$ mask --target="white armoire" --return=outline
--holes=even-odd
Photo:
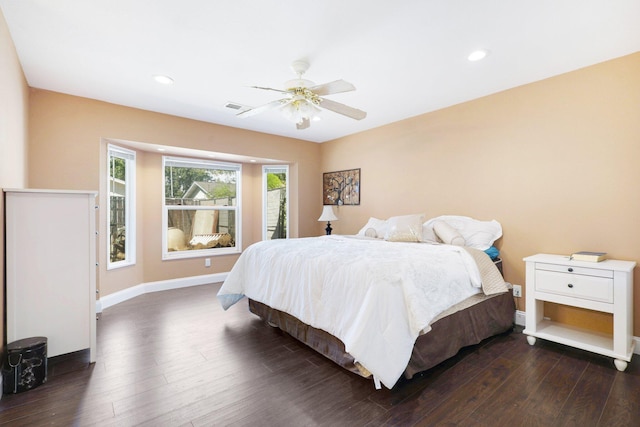
[[[86,191],[38,190],[27,189],[21,190],[5,189],[5,241],[7,342],[38,336],[47,337],[48,358],[89,348],[91,362],[95,362],[96,352],[96,198],[97,192]]]

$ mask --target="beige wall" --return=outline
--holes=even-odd
[[[29,120],[29,183],[32,188],[54,188],[100,190],[99,204],[106,207],[106,139],[116,139],[283,160],[291,164],[290,177],[291,192],[290,205],[291,236],[305,236],[319,234],[317,218],[321,209],[321,197],[319,160],[320,144],[247,131],[170,116],[42,90],[31,90]],[[98,279],[101,297],[143,283],[229,271],[238,255],[212,257],[212,268],[205,268],[203,258],[161,261],[162,175],[162,156],[156,152],[139,151],[137,158],[137,262],[135,266],[107,271],[105,267],[106,251],[106,224],[105,209],[100,209],[98,222],[101,231],[98,254],[101,261]],[[243,166],[243,240],[243,248],[261,239],[261,165],[248,163]]]
[[[640,123],[637,119],[640,93],[640,53],[344,138],[321,145],[224,127],[40,90],[28,90],[2,15],[0,17],[0,144],[0,187],[91,189],[100,190],[99,203],[104,206],[105,146],[104,137],[287,160],[291,166],[292,236],[320,235],[324,226],[316,221],[321,209],[321,172],[362,168],[362,204],[338,209],[339,221],[332,223],[335,233],[355,233],[370,216],[382,217],[423,211],[428,217],[444,214],[468,215],[481,219],[497,219],[503,224],[504,236],[498,243],[505,263],[506,279],[524,285],[524,256],[540,252],[567,254],[576,250],[603,250],[620,259],[640,260],[639,234],[640,202],[635,189],[640,179]],[[208,270],[201,259],[166,261],[160,260],[160,154],[142,152],[138,154],[138,207],[138,265],[107,272],[102,261],[98,277],[102,296],[145,282],[228,271],[236,256],[216,257]],[[244,246],[260,239],[260,165],[247,165],[242,172],[246,190],[243,195]],[[553,310],[552,315],[576,323],[590,322],[592,327],[610,327],[610,318],[580,312]],[[640,268],[635,269],[635,303],[640,302]],[[105,260],[106,244],[99,242],[99,259]],[[105,229],[104,208],[99,213],[99,225]],[[640,327],[640,313],[635,314],[636,336]]]
[[[480,219],[496,219],[502,223],[504,236],[498,243],[503,257],[506,280],[524,285],[524,257],[536,253],[568,254],[580,250],[604,251],[619,259],[640,261],[640,118],[640,53],[632,55],[344,138],[322,145],[322,172],[361,167],[361,205],[339,207],[339,221],[333,223],[336,233],[355,233],[372,216],[383,218],[398,214],[424,213],[429,217],[445,214],[467,215]],[[570,312],[571,320],[605,330],[610,327],[610,318]],[[640,270],[635,270],[635,304],[640,304]],[[635,323],[636,336],[640,330],[640,310],[636,310]],[[555,310],[554,318],[566,317],[568,312]],[[524,309],[524,298],[518,308]]]
[[[16,52],[5,22],[2,12],[0,10],[0,188],[26,188],[27,126],[28,96],[28,87],[18,60]],[[0,227],[0,272],[4,272],[4,227]],[[4,291],[0,291],[0,331],[5,331],[4,316],[5,298]],[[4,224],[4,197],[0,197],[0,224]],[[6,333],[3,333],[3,337],[0,343],[0,355],[4,354],[4,346],[6,342]],[[4,273],[3,275],[3,290],[4,288]],[[0,362],[1,367],[4,362]]]

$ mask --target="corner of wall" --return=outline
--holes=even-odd
[[[3,101],[0,105],[0,158],[0,188],[24,188],[27,184],[27,157],[28,135],[29,89],[2,11],[0,9],[0,57],[4,59],[0,63],[0,84],[3,88]],[[0,292],[0,330],[2,334],[0,341],[0,371],[4,366],[4,356],[7,342],[6,326],[4,322],[5,312],[4,294]],[[0,269],[3,273],[3,288],[4,286],[4,228],[0,226]],[[4,203],[2,195],[0,197],[0,224],[4,224]],[[2,395],[2,380],[0,376],[0,398]]]

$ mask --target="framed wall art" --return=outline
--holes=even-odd
[[[323,173],[323,205],[360,205],[360,188],[361,184],[360,175],[360,168],[333,172]]]

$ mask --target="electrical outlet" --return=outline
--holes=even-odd
[[[522,290],[521,285],[513,285],[513,296],[518,298],[522,297]]]
[[[211,265],[211,259],[209,258],[205,258],[205,267],[210,267]]]

